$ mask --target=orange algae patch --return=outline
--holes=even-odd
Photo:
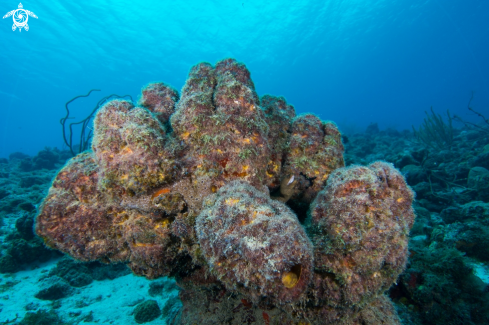
[[[129,216],[127,215],[125,211],[124,212],[118,213],[115,219],[115,221],[119,221],[114,224],[119,226],[125,224],[126,221],[129,220]],[[121,215],[123,216],[120,216]]]
[[[167,194],[170,193],[171,189],[169,188],[164,188],[162,189],[161,189],[156,192],[152,195],[151,199],[153,199],[163,194]]]
[[[167,219],[164,219],[162,222],[157,224],[154,228],[155,229],[161,228],[163,227],[167,227],[170,223],[171,222]]]
[[[188,139],[188,138],[190,134],[189,132],[183,132],[185,133],[181,134],[181,138],[185,140]]]
[[[296,286],[296,285],[299,281],[301,273],[301,265],[294,265],[290,271],[285,273],[282,277],[282,283],[283,283],[285,287],[290,289]]]
[[[229,198],[230,199],[226,199],[225,202],[228,205],[233,205],[239,202],[241,200],[237,199]]]
[[[120,152],[122,154],[131,154],[134,152],[127,146],[126,146],[122,148]]]
[[[134,243],[133,246],[136,247],[150,247],[155,246],[155,244],[147,243]]]
[[[363,182],[357,180],[353,180],[353,181],[348,182],[343,189],[343,190],[338,194],[342,196],[347,194],[348,193],[349,193],[355,189],[361,187],[363,184]]]

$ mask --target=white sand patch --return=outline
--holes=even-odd
[[[148,292],[151,281],[144,278],[130,274],[113,280],[93,281],[90,285],[80,288],[75,288],[75,293],[69,297],[57,300],[55,304],[59,303],[60,307],[54,310],[66,321],[78,321],[83,319],[91,313],[94,321],[83,321],[82,324],[92,325],[109,324],[137,324],[132,313],[137,304],[146,300],[156,300],[161,310],[169,298],[179,294],[175,290],[163,296],[150,296]],[[21,320],[28,311],[25,306],[34,307],[33,312],[39,309],[49,310],[53,309],[53,302],[41,300],[33,297],[40,289],[41,279],[47,276],[50,270],[56,266],[57,260],[44,264],[40,267],[33,270],[18,272],[10,275],[0,274],[0,286],[1,290],[0,297],[0,322],[6,322],[14,319]],[[145,324],[167,324],[162,316]],[[12,288],[5,289],[8,282],[16,283]]]
[[[485,283],[485,284],[489,284],[489,266],[479,262],[473,262],[472,265],[474,269],[474,273],[477,277],[481,279],[481,281]]]

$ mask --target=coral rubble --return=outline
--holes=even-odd
[[[98,111],[94,124],[93,151],[80,154],[69,161],[57,175],[36,219],[36,232],[48,246],[62,251],[82,261],[125,262],[135,273],[151,279],[167,275],[174,276],[181,287],[182,313],[174,319],[174,323],[285,324],[398,324],[399,320],[389,300],[383,294],[396,279],[406,265],[408,234],[415,218],[412,208],[413,194],[400,173],[389,164],[378,162],[365,167],[357,166],[344,168],[341,134],[333,122],[324,122],[310,114],[295,117],[294,108],[281,97],[265,96],[259,99],[247,68],[231,58],[215,64],[201,63],[192,68],[181,95],[163,83],[150,84],[143,91],[138,107],[125,100],[111,100]]]

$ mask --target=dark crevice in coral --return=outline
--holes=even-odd
[[[307,217],[307,213],[309,209],[310,205],[310,204],[307,203],[300,200],[289,200],[286,204],[296,215],[299,220],[299,222],[303,225],[305,224]]]
[[[172,272],[169,275],[169,277],[173,277],[178,280],[188,276],[192,274],[195,270],[199,269],[201,268],[197,266],[192,262],[192,258],[188,255],[187,254],[175,259],[175,267],[172,268]]]
[[[306,187],[308,187],[312,186],[314,181],[317,177],[308,177],[304,174],[301,171],[300,175],[304,177],[304,180],[305,178],[308,182],[309,180],[309,186]]]

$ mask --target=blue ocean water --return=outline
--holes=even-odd
[[[246,64],[252,75],[258,94],[282,95],[295,106],[298,113],[312,112],[324,119],[334,120],[343,128],[364,130],[369,123],[378,122],[381,129],[389,127],[403,129],[420,124],[431,105],[440,114],[448,110],[470,120],[466,104],[474,91],[473,107],[482,112],[489,110],[489,2],[484,0],[465,1],[447,0],[388,0],[270,1],[86,1],[22,1],[24,9],[34,12],[39,18],[28,17],[29,31],[12,31],[12,17],[0,20],[0,157],[7,157],[10,152],[21,151],[32,155],[46,146],[62,148],[60,119],[65,114],[64,103],[75,96],[87,93],[89,89],[98,88],[103,91],[72,104],[73,117],[84,118],[100,98],[111,93],[130,94],[136,99],[145,83],[163,81],[181,90],[191,66],[202,61],[214,63],[223,58],[232,57]],[[5,0],[0,3],[0,13],[4,14],[18,7],[18,1]]]

